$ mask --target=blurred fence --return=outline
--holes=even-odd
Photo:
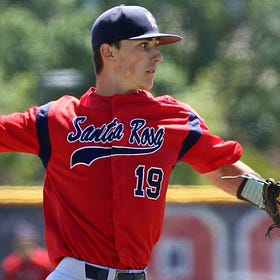
[[[256,280],[260,279],[271,280],[280,279],[280,273],[276,261],[280,252],[280,241],[276,230],[272,240],[265,237],[266,229],[272,223],[264,212],[248,204],[244,203],[214,187],[170,186],[167,195],[167,204],[163,231],[161,239],[155,247],[149,269],[149,280],[245,280]],[[27,220],[36,225],[42,234],[42,243],[44,229],[41,204],[42,200],[42,187],[0,187],[0,262],[11,249],[11,230],[19,220]]]

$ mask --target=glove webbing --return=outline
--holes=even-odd
[[[279,198],[280,192],[280,187],[278,183],[276,185],[273,179],[267,179],[266,182],[267,184],[264,186],[263,195],[264,204],[270,207],[266,207],[266,211],[267,213],[272,219],[274,223],[269,227],[265,235],[267,237],[271,238],[270,234],[272,230],[276,228],[280,228],[280,218],[279,214],[280,206]]]

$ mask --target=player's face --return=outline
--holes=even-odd
[[[119,79],[122,88],[124,92],[130,92],[139,89],[150,90],[153,85],[153,81],[155,77],[157,64],[163,60],[163,57],[158,47],[159,45],[159,39],[145,39],[143,40],[125,40],[121,41],[120,49],[117,50],[117,72],[116,74]]]

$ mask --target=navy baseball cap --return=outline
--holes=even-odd
[[[175,43],[183,39],[182,37],[177,35],[171,34],[159,33],[156,21],[154,17],[146,8],[138,6],[131,6],[121,5],[112,8],[106,11],[97,18],[92,27],[92,47],[94,50],[100,47],[104,43],[112,43],[120,40],[129,39],[134,40],[138,39],[159,38],[159,45],[170,44]]]

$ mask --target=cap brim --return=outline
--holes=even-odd
[[[148,33],[150,34],[146,34],[139,36],[129,38],[130,40],[147,39],[154,38],[158,38],[159,40],[159,44],[162,45],[171,44],[176,43],[182,40],[182,37],[177,35],[161,33]]]

